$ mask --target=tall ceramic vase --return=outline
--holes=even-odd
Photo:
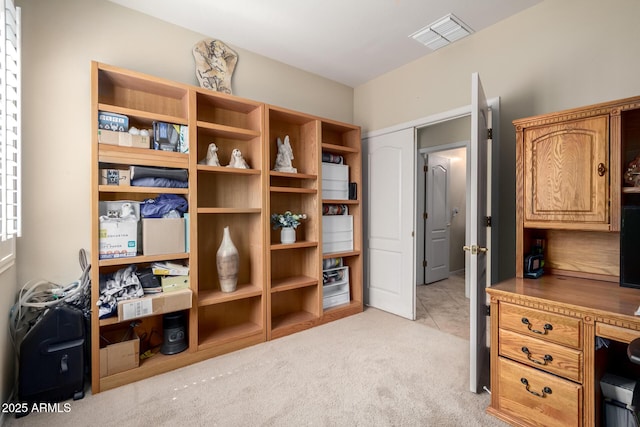
[[[217,252],[217,267],[220,284],[222,292],[233,292],[236,290],[239,267],[239,254],[237,249],[231,239],[228,226],[224,228],[224,229],[222,242]]]

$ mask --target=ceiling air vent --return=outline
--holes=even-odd
[[[449,14],[444,17],[410,35],[410,37],[423,44],[433,50],[436,50],[464,37],[472,33],[472,29],[453,14]]]

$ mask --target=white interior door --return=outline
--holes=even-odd
[[[367,251],[366,271],[368,275],[365,296],[367,304],[415,321],[414,251],[415,209],[415,167],[414,163],[415,149],[415,129],[409,128],[365,139],[367,186],[365,190],[367,217],[365,244]]]
[[[477,393],[481,391],[483,385],[487,385],[489,380],[486,336],[487,326],[485,306],[486,306],[487,266],[487,228],[485,219],[490,205],[487,200],[487,167],[488,151],[490,147],[488,143],[488,129],[489,109],[478,74],[472,73],[472,90],[470,162],[470,202],[468,208],[470,218],[468,238],[465,249],[469,267],[470,295],[470,390]]]
[[[449,198],[450,186],[450,159],[434,154],[428,154],[428,160],[426,194],[425,240],[426,244],[425,257],[426,262],[425,279],[426,284],[449,278],[450,220]]]

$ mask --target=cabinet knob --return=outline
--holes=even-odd
[[[600,163],[599,162],[597,172],[598,170],[598,175],[602,177],[603,176],[605,175],[607,169],[604,163]]]

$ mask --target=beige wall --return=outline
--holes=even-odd
[[[65,284],[81,274],[77,258],[78,249],[90,246],[89,180],[90,174],[90,61],[94,60],[182,82],[196,84],[192,46],[204,36],[127,9],[104,0],[58,0],[51,2],[19,0],[23,15],[24,205],[24,235],[19,244],[18,283],[40,277]],[[348,122],[352,120],[353,89],[237,48],[239,59],[233,82],[234,94],[248,98]]]
[[[512,277],[515,271],[515,170],[515,136],[511,123],[514,119],[631,96],[640,95],[640,58],[638,54],[640,2],[636,0],[548,0],[496,25],[355,88],[354,105],[354,120],[367,132],[410,121],[470,104],[470,74],[479,71],[487,97],[501,97],[500,188],[500,247],[501,259],[500,278]]]
[[[31,280],[41,278],[65,285],[77,279],[82,272],[77,258],[80,248],[90,249],[90,61],[94,60],[186,83],[197,84],[191,47],[205,36],[132,11],[104,0],[18,0],[16,5],[22,8],[23,30],[23,216],[23,234],[18,243],[18,274],[0,278],[0,313],[7,313],[6,305],[14,300],[17,286]],[[343,85],[235,47],[240,58],[233,77],[233,89],[235,95],[325,117],[348,122],[352,121],[353,89]],[[9,377],[13,376],[10,364],[8,341],[2,332],[0,342],[1,402],[9,397]],[[7,330],[5,322],[0,320],[1,331]]]

